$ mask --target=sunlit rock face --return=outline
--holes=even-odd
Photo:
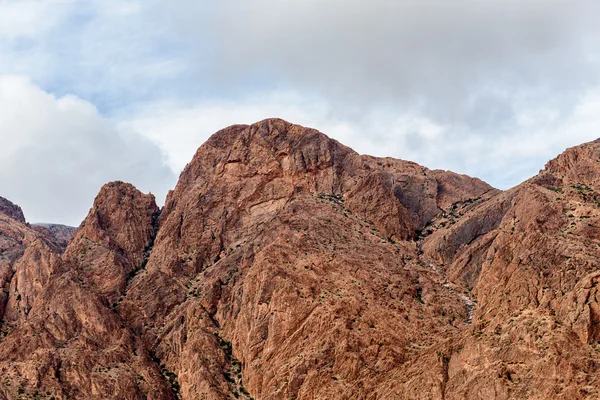
[[[0,398],[111,399],[445,399],[598,398],[599,375],[600,309],[598,302],[600,239],[600,142],[593,142],[565,151],[534,178],[504,193],[477,179],[445,171],[429,170],[412,162],[360,155],[317,131],[272,118],[253,125],[235,125],[216,133],[201,147],[183,172],[161,211],[152,197],[121,181],[104,185],[77,233],[27,225],[19,208],[0,198],[0,373]]]

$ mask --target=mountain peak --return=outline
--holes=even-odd
[[[345,153],[354,153],[351,149],[330,138],[316,129],[306,127],[277,118],[270,118],[248,125],[233,125],[217,132],[210,137],[205,144],[198,149],[198,153],[201,154],[207,151],[207,147],[226,152],[230,151],[237,155],[236,150],[243,146],[254,146],[258,148],[266,149],[278,156],[283,156],[298,152],[313,152],[318,149],[326,152],[333,150],[339,150]]]
[[[567,183],[580,183],[592,186],[600,186],[600,139],[577,146],[569,148],[557,157],[547,163],[543,171],[549,172],[564,180]]]
[[[17,205],[13,203],[6,198],[0,197],[0,213],[4,214],[9,217],[19,222],[24,223],[26,222],[22,209]]]
[[[240,399],[452,398],[493,397],[504,399],[547,398],[549,393],[574,397],[598,387],[600,374],[589,366],[600,365],[600,353],[589,350],[600,342],[598,250],[600,241],[598,174],[600,140],[570,149],[548,164],[546,172],[506,192],[498,191],[478,179],[445,171],[428,169],[413,162],[360,155],[318,131],[278,119],[269,119],[250,125],[235,125],[219,131],[200,147],[160,211],[152,197],[121,181],[103,185],[90,211],[64,252],[47,245],[42,229],[35,230],[10,218],[0,218],[0,369],[6,372],[0,398],[14,399],[42,392],[69,398]]]
[[[152,224],[158,213],[159,209],[152,194],[144,194],[131,184],[119,181],[115,181],[104,185],[100,190],[88,215],[81,225],[79,231],[75,236],[90,235],[90,231],[95,232],[94,237],[99,232],[109,237],[121,250],[128,257],[137,254],[145,247],[152,233]]]

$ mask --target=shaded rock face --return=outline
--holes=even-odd
[[[1,213],[21,223],[25,223],[25,218],[21,208],[8,200],[0,196],[0,213]]]
[[[317,395],[328,397],[354,393],[355,385],[377,374],[379,364],[384,369],[415,355],[406,349],[415,343],[428,343],[432,334],[444,335],[468,319],[461,299],[441,286],[441,274],[429,270],[421,276],[416,243],[408,241],[428,218],[440,212],[437,201],[444,205],[473,198],[494,190],[479,180],[440,171],[430,171],[415,164],[397,160],[363,157],[316,131],[277,120],[270,120],[251,126],[235,126],[217,133],[203,146],[183,172],[176,188],[168,197],[160,218],[160,228],[145,273],[135,277],[118,309],[148,344],[157,344],[156,353],[178,377],[184,398],[227,398],[231,393],[248,391],[258,398],[287,398]],[[242,365],[244,390],[228,377],[237,365]],[[421,203],[396,196],[404,186],[414,197],[420,192],[425,200]],[[232,344],[231,354],[223,353],[221,341]],[[411,329],[417,325],[428,325],[428,330]],[[439,299],[425,305],[423,299]],[[425,183],[417,189],[416,182]]]
[[[600,324],[598,255],[600,251],[600,141],[573,148],[549,163],[537,177],[503,193],[476,179],[444,171],[433,171],[406,161],[360,155],[315,130],[277,120],[268,120],[249,126],[237,125],[216,133],[198,151],[160,211],[153,198],[120,181],[105,185],[64,253],[56,235],[24,225],[24,219],[0,211],[0,283],[4,287],[0,300],[0,400],[27,396],[92,399],[497,399],[598,398]]]
[[[39,231],[46,235],[49,235],[55,239],[55,241],[61,248],[66,249],[67,246],[72,237],[74,236],[77,231],[77,228],[58,224],[51,224],[41,223],[39,224],[33,224],[34,229]]]

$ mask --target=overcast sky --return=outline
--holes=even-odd
[[[187,0],[0,0],[0,194],[21,205],[30,222],[55,222],[78,225],[87,212],[102,183],[122,179],[156,195],[160,204],[197,148],[215,131],[231,124],[255,122],[270,116],[316,128],[362,153],[413,160],[431,168],[442,168],[479,177],[499,188],[506,189],[536,174],[546,161],[570,146],[600,138],[600,1],[498,0]]]

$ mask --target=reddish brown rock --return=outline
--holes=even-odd
[[[144,268],[156,234],[159,210],[153,195],[143,195],[131,185],[120,182],[114,182],[104,186],[100,191],[88,215],[71,241],[64,255],[64,259],[78,270],[79,277],[102,295],[107,297],[111,303],[117,300],[125,290],[128,280],[134,276],[137,271]]]
[[[424,243],[425,254],[432,259],[444,262],[449,277],[460,278],[460,271],[473,271],[479,278],[471,283],[477,296],[477,305],[472,326],[424,352],[421,363],[406,364],[379,380],[378,398],[435,398],[458,399],[470,398],[534,399],[561,398],[598,399],[600,354],[597,350],[599,341],[598,264],[600,243],[599,216],[600,141],[596,141],[569,150],[548,164],[539,175],[508,192],[495,197],[467,212],[454,225],[438,228]]]
[[[182,174],[176,189],[170,194],[161,216],[161,225],[148,266],[148,274],[135,279],[120,308],[150,344],[159,341],[159,351],[169,355],[167,366],[181,377],[182,391],[189,398],[226,398],[227,389],[237,390],[226,374],[206,381],[206,373],[192,374],[188,371],[207,371],[206,362],[231,370],[237,357],[244,369],[245,388],[259,399],[325,397],[355,394],[357,385],[364,386],[363,393],[369,392],[368,379],[416,356],[418,347],[430,345],[433,337],[446,335],[465,323],[469,316],[462,297],[444,287],[442,274],[419,263],[417,246],[410,242],[394,243],[411,237],[440,212],[440,206],[470,200],[493,190],[481,181],[443,171],[431,171],[410,162],[361,156],[318,132],[277,120],[268,120],[252,126],[234,126],[218,133],[202,146]],[[206,330],[217,332],[221,340],[231,341],[233,350],[229,361],[211,350],[212,358],[192,357],[180,330],[184,330],[187,341],[207,343]],[[174,316],[193,308],[209,324],[193,328],[194,319],[180,317],[184,326],[166,328]],[[143,321],[153,321],[144,329]]]
[[[392,175],[379,172],[375,172],[369,174],[362,178],[356,186],[346,195],[346,204],[349,210],[360,216],[364,220],[371,221],[377,228],[381,232],[388,238],[392,240],[407,240],[413,238],[415,233],[415,228],[410,219],[407,210],[394,193],[392,189],[394,179]]]
[[[1,213],[21,223],[25,223],[25,218],[22,209],[8,200],[0,196],[0,213]]]
[[[24,273],[30,275],[32,271],[21,269],[16,266],[25,253],[31,248],[30,254],[37,254],[39,260],[42,256],[33,249],[44,248],[52,252],[59,252],[59,247],[51,236],[38,232],[25,224],[20,208],[11,204],[10,209],[4,208],[4,212],[0,211],[0,287],[2,290],[0,293],[0,321],[4,316],[9,298],[9,294],[17,288],[11,287],[11,283],[16,272]],[[37,285],[45,279],[41,277],[30,276],[30,278],[36,279],[40,278],[38,282],[31,282],[29,278],[22,284],[27,285]],[[33,268],[38,268],[37,264]]]
[[[15,214],[0,213],[0,278],[3,288],[0,345],[0,398],[14,399],[21,396],[87,399],[398,399],[591,399],[599,397],[600,281],[598,266],[600,247],[600,141],[570,149],[547,165],[539,175],[504,193],[479,180],[445,171],[432,171],[408,161],[362,156],[317,131],[278,120],[266,120],[250,126],[237,125],[218,132],[201,146],[159,213],[153,198],[120,181],[104,186],[64,254],[55,236],[29,227]]]
[[[78,228],[57,224],[49,224],[42,223],[38,224],[34,224],[33,227],[44,235],[52,237],[54,241],[60,248],[65,249],[68,245],[71,239],[75,234]]]
[[[153,352],[143,346],[110,305],[103,285],[96,286],[96,276],[89,274],[89,268],[98,267],[97,272],[105,265],[107,278],[113,275],[114,264],[100,264],[96,258],[99,254],[105,260],[143,260],[146,247],[139,244],[151,239],[140,234],[153,231],[152,214],[156,209],[151,196],[143,195],[130,185],[115,183],[106,186],[82,228],[80,238],[72,243],[74,249],[80,245],[86,232],[103,239],[104,251],[83,252],[74,258],[72,249],[61,256],[61,249],[40,232],[12,219],[2,220],[3,249],[12,256],[6,259],[3,277],[6,300],[2,305],[3,319],[0,326],[0,369],[2,380],[0,387],[0,398],[40,397],[96,399],[176,399],[177,394]],[[138,219],[148,214],[150,218],[142,221]],[[87,229],[89,225],[97,226],[97,230]],[[103,208],[107,203],[113,208]]]

